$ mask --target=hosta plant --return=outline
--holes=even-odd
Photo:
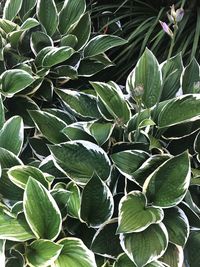
[[[68,81],[82,77],[88,77],[105,68],[114,65],[104,53],[108,50],[113,47],[125,44],[125,40],[119,37],[105,34],[101,35],[94,35],[92,31],[92,25],[90,17],[90,13],[86,10],[86,4],[85,0],[56,1],[52,0],[7,0],[4,7],[3,16],[0,20],[0,60],[1,90],[2,96],[11,97],[20,93],[24,95],[30,95],[43,100],[51,100],[53,95],[53,90],[55,86],[60,87]]]
[[[40,267],[44,266],[61,267],[65,266],[104,267],[118,267],[122,266],[133,267],[180,267],[184,266],[197,267],[200,259],[198,251],[200,247],[199,175],[199,142],[200,117],[199,66],[195,59],[187,66],[183,66],[180,54],[159,65],[157,60],[150,50],[146,49],[135,68],[128,77],[125,88],[114,83],[94,82],[85,90],[80,92],[72,89],[55,88],[57,102],[50,108],[34,109],[30,97],[27,103],[28,114],[32,124],[28,130],[20,116],[12,116],[5,108],[3,98],[8,96],[2,95],[1,104],[0,158],[1,170],[0,188],[1,200],[0,222],[1,266],[29,266]],[[22,84],[25,80],[16,80],[15,84]],[[11,97],[16,100],[23,96]]]
[[[109,48],[125,41],[105,35],[94,38],[82,47],[76,48],[72,45],[82,40],[75,35],[77,27],[81,27],[81,34],[86,27],[80,20],[85,16],[85,7],[78,6],[83,1],[6,1],[3,18],[1,22],[2,50],[2,62],[0,109],[0,253],[1,266],[68,267],[180,267],[184,266],[199,267],[200,231],[199,172],[200,156],[200,122],[199,65],[194,58],[187,67],[183,65],[181,53],[160,64],[152,52],[146,49],[133,70],[129,75],[125,87],[114,82],[92,82],[78,89],[71,83],[69,87],[67,81],[72,78],[70,70],[80,76],[81,61],[89,60],[89,66],[96,62],[93,57],[105,58],[104,52]],[[26,29],[29,24],[36,26]]]

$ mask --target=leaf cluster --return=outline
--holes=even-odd
[[[188,64],[194,56],[199,61],[200,57],[199,50],[199,29],[200,25],[199,18],[199,1],[186,1],[182,0],[178,1],[164,0],[155,0],[151,2],[147,0],[125,0],[111,1],[90,1],[91,3],[92,16],[96,23],[96,31],[111,33],[120,36],[122,36],[129,41],[124,48],[112,50],[110,54],[117,66],[113,71],[110,68],[109,75],[105,72],[103,77],[108,79],[112,75],[113,79],[123,83],[125,78],[141,56],[147,46],[155,54],[159,62],[161,62],[167,57],[170,45],[170,38],[165,34],[160,26],[159,21],[168,21],[167,13],[168,13],[172,4],[175,4],[176,8],[184,7],[184,15],[183,19],[179,25],[179,30],[177,34],[173,51],[173,56],[181,52],[185,64]]]
[[[200,66],[194,58],[189,65],[183,64],[181,53],[160,64],[152,52],[147,48],[127,78],[126,85],[122,86],[112,82],[92,82],[81,90],[67,86],[66,80],[73,78],[69,69],[76,72],[76,78],[81,76],[79,67],[87,59],[91,68],[94,57],[103,58],[107,49],[125,43],[123,39],[107,35],[92,37],[88,33],[87,40],[80,48],[81,37],[75,34],[77,27],[81,27],[80,34],[87,26],[80,21],[90,15],[85,10],[84,1],[30,1],[8,0],[5,5],[4,16],[0,21],[2,42],[0,116],[0,197],[0,257],[3,266],[66,267],[64,266],[83,267],[179,267],[186,263],[193,267],[198,267],[200,242],[199,179],[200,155],[200,96],[199,92]],[[79,63],[74,65],[70,63],[74,61],[78,53]],[[7,50],[13,53],[7,57]],[[69,20],[61,19],[62,15]]]

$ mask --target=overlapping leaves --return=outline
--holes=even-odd
[[[86,79],[71,81],[80,77],[88,77],[112,64],[105,52],[113,47],[125,44],[123,39],[105,34],[90,37],[91,31],[90,13],[86,11],[86,1],[7,0],[4,16],[0,21],[1,38],[0,119],[0,191],[1,195],[0,212],[0,239],[5,240],[0,243],[0,257],[6,255],[8,263],[35,266],[52,266],[117,267],[148,267],[181,266],[183,259],[183,251],[191,267],[198,266],[196,262],[192,263],[194,246],[199,246],[198,233],[200,226],[198,193],[199,189],[199,99],[198,90],[199,64],[194,60],[182,71],[182,59],[180,54],[160,65],[150,50],[146,50],[129,76],[125,87],[114,82],[94,82],[83,84]],[[185,95],[174,97],[181,87]]]

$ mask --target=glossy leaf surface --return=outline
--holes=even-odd
[[[84,244],[80,239],[76,238],[69,237],[63,239],[58,242],[58,244],[63,246],[61,254],[55,262],[55,267],[66,267],[66,262],[68,266],[69,267],[80,267],[78,266],[87,267],[95,267],[97,266],[95,260],[94,255]]]
[[[184,197],[186,193],[189,186],[190,180],[190,164],[187,151],[183,153],[168,160],[164,163],[158,168],[148,177],[143,186],[143,190],[146,194],[148,201],[154,205],[165,208],[171,207],[177,205]]]
[[[29,178],[29,180],[26,186],[25,190],[23,203],[26,219],[30,227],[38,239],[39,238],[53,240],[57,237],[61,229],[61,215],[57,205],[55,201],[45,187],[33,178]]]
[[[141,267],[157,259],[164,254],[168,244],[168,236],[167,231],[163,224],[162,223],[158,225],[156,224],[150,226],[145,230],[143,232],[127,234],[121,234],[120,237],[122,247],[125,252],[129,257],[136,265],[137,267]]]
[[[62,245],[57,244],[51,241],[42,239],[40,239],[31,243],[27,248],[27,261],[29,262],[30,266],[39,267],[48,266],[52,264],[58,257],[62,249]]]
[[[109,189],[106,185],[98,176],[94,174],[93,176],[85,186],[82,194],[80,215],[82,220],[86,222],[90,227],[97,227],[104,223],[106,221],[110,219],[113,213],[114,205],[113,198],[111,193]]]
[[[120,233],[125,233],[140,232],[144,230],[149,227],[149,225],[157,223],[160,223],[164,217],[164,213],[163,213],[162,209],[157,208],[153,207],[147,207],[147,201],[145,195],[141,194],[143,193],[139,191],[132,191],[125,196],[120,200],[119,209],[119,224],[117,232]]]
[[[107,155],[103,149],[96,145],[88,141],[68,141],[70,142],[63,143],[59,145],[49,146],[55,161],[62,170],[65,171],[68,176],[77,183],[84,184],[90,179],[95,171],[99,177],[103,180],[107,180],[110,174],[111,166],[110,161]]]
[[[162,83],[162,76],[159,65],[157,60],[153,54],[150,50],[146,49],[142,56],[138,62],[134,70],[129,74],[126,85],[127,89],[132,96],[137,100],[137,95],[141,93],[142,103],[143,101],[145,108],[149,108],[153,106],[157,103],[159,97],[161,85]]]

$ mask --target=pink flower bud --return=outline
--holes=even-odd
[[[178,21],[179,23],[182,19],[184,15],[184,11],[183,8],[178,8],[180,9],[175,10],[175,6],[173,5],[171,6],[171,10],[170,15],[168,12],[167,14],[169,21],[174,24],[177,24]]]
[[[165,22],[159,21],[164,31],[172,38],[173,37],[173,33],[169,27]]]
[[[183,8],[179,8],[181,9],[177,9],[176,12],[176,21],[179,22],[181,21],[184,15],[184,11]]]

